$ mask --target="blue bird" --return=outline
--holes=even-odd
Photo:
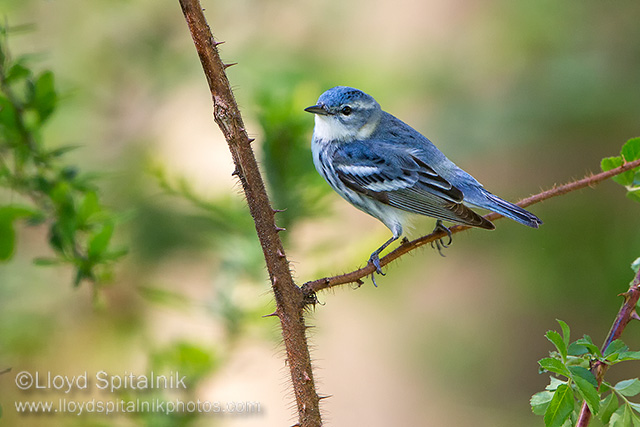
[[[373,97],[355,88],[338,86],[328,90],[321,95],[316,104],[304,110],[315,115],[315,124],[311,146],[315,167],[337,193],[357,208],[378,219],[389,228],[393,236],[371,254],[369,261],[376,269],[377,273],[382,274],[379,256],[382,251],[401,236],[411,214],[420,214],[437,219],[436,230],[446,231],[451,242],[451,232],[442,224],[442,220],[492,230],[495,225],[472,210],[468,206],[484,209],[498,213],[530,227],[536,228],[543,223],[538,217],[525,210],[490,193],[477,180],[454,164],[428,139],[408,125],[382,109]]]

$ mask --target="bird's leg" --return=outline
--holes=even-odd
[[[399,238],[399,236],[394,235],[381,246],[371,254],[368,262],[372,264],[377,270],[372,274],[372,281],[377,288],[377,284],[375,282],[374,274],[377,273],[381,275],[385,275],[384,274],[381,269],[379,254],[387,247],[393,242]]]
[[[441,220],[437,220],[436,225],[433,232],[444,231],[447,235],[449,239],[448,243],[446,245],[442,240],[442,238],[432,241],[431,243],[432,249],[435,246],[442,257],[446,256],[442,252],[442,248],[447,248],[451,245],[452,241],[452,234],[450,230],[445,226],[443,224]]]

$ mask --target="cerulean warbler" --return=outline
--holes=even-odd
[[[488,192],[477,180],[454,164],[425,137],[408,125],[382,109],[373,97],[355,88],[338,86],[323,92],[316,104],[304,110],[315,114],[315,124],[311,146],[315,167],[337,193],[356,207],[378,219],[389,228],[394,235],[370,255],[369,260],[382,275],[379,255],[385,248],[401,236],[409,213],[425,215],[437,219],[436,229],[445,230],[451,236],[449,230],[442,225],[442,220],[493,230],[495,225],[465,205],[492,211],[536,229],[542,222],[539,218],[527,211]]]

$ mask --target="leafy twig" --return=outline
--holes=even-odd
[[[625,163],[616,168],[580,179],[533,195],[520,201],[517,205],[524,207],[558,196],[587,187],[593,186],[607,179],[633,169],[640,166],[640,159]],[[323,278],[308,282],[302,285],[302,291],[306,296],[310,296],[318,291],[353,282],[362,283],[363,278],[374,273],[375,267],[370,263],[361,268],[345,274]],[[380,259],[381,266],[386,265],[405,254],[427,244],[447,236],[444,231],[438,231],[411,241],[405,241],[399,247]],[[466,230],[472,227],[461,225],[457,225],[450,228],[452,234]],[[490,213],[484,217],[492,222],[502,217],[500,214]]]
[[[278,234],[282,229],[275,225],[275,212],[272,208],[251,146],[252,141],[246,133],[242,119],[224,70],[233,64],[224,64],[221,60],[216,47],[220,42],[215,41],[207,23],[198,0],[179,0],[213,97],[214,111],[214,118],[227,140],[236,168],[234,174],[240,179],[264,254],[276,302],[276,309],[273,315],[279,318],[294,390],[298,413],[298,425],[307,427],[322,425],[319,408],[320,399],[316,392],[312,371],[311,361],[306,338],[306,328],[304,318],[305,297],[301,290],[293,281],[283,246]]]
[[[640,268],[626,293],[619,294],[624,297],[624,301],[608,334],[601,349],[604,354],[609,345],[620,337],[628,323],[633,319],[640,320],[640,317],[636,311],[636,307],[640,298]],[[596,378],[598,386],[602,384],[604,377],[609,365],[597,359],[592,365],[591,371]],[[586,402],[583,403],[577,423],[575,427],[585,427],[589,424],[592,414]]]
[[[88,176],[79,174],[77,167],[61,164],[60,157],[74,147],[63,147],[47,151],[43,142],[42,131],[55,110],[58,99],[53,72],[47,71],[35,74],[25,57],[13,58],[9,51],[7,39],[9,29],[0,25],[0,188],[7,188],[11,195],[11,202],[0,204],[0,262],[9,260],[13,255],[16,243],[15,224],[20,220],[26,220],[30,225],[45,222],[49,225],[49,244],[57,257],[36,259],[36,264],[47,265],[65,263],[73,265],[76,271],[74,284],[79,285],[81,281],[88,280],[96,284],[110,278],[110,264],[125,254],[126,250],[111,250],[111,240],[117,218],[101,205],[97,192]],[[17,203],[13,201],[14,194],[22,196]]]

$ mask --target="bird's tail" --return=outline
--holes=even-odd
[[[502,199],[483,189],[483,192],[487,200],[487,204],[479,205],[477,206],[493,211],[506,217],[533,228],[537,228],[544,222],[533,214],[518,206]]]

